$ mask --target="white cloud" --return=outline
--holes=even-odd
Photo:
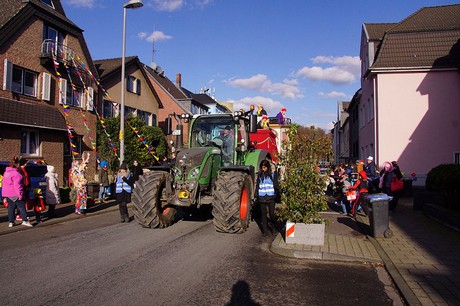
[[[272,83],[265,74],[258,74],[251,77],[244,79],[230,79],[226,81],[229,84],[234,87],[239,88],[248,89],[264,93],[270,93],[274,95],[279,95],[286,99],[294,100],[303,97],[298,86],[298,81],[294,79],[286,79],[281,83]]]
[[[170,12],[174,11],[179,10],[185,5],[185,1],[183,0],[150,0],[148,4],[148,6],[150,6],[159,11],[166,11]]]
[[[159,31],[155,31],[150,34],[149,34],[146,32],[142,32],[138,33],[138,37],[142,40],[144,40],[144,39],[149,42],[155,42],[167,40],[172,39],[172,36],[164,34],[163,32]]]
[[[303,67],[297,71],[296,75],[312,80],[321,81],[325,81],[336,85],[349,84],[355,81],[360,76],[360,61],[359,57],[344,56],[340,57],[334,57],[318,56],[310,60],[315,64],[319,64],[322,66]],[[320,64],[331,65],[333,67],[324,67]]]
[[[345,94],[346,93],[333,91],[328,93],[320,92],[319,91],[318,95],[325,98],[344,98],[348,96]]]
[[[147,6],[151,7],[158,11],[165,11],[170,12],[177,11],[181,9],[186,7],[191,8],[196,7],[203,8],[213,3],[215,1],[213,0],[195,0],[191,1],[179,0],[150,0],[147,4]]]
[[[69,0],[67,1],[70,6],[78,7],[93,8],[95,5],[95,0]]]
[[[229,102],[233,102],[234,106],[234,110],[244,109],[246,111],[250,109],[250,105],[254,105],[257,111],[257,104],[262,104],[264,108],[267,112],[269,116],[274,117],[280,110],[284,106],[281,102],[268,98],[260,96],[254,97],[247,97],[237,100],[229,100]]]

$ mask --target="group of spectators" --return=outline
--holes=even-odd
[[[47,172],[45,176],[47,184],[45,196],[41,195],[41,189],[32,190],[34,197],[30,199],[31,189],[31,185],[29,176],[26,170],[26,166],[27,160],[19,157],[14,157],[9,163],[1,179],[2,192],[1,197],[3,201],[3,205],[7,207],[8,211],[8,219],[10,228],[14,226],[16,221],[20,221],[22,226],[33,227],[29,220],[28,216],[27,209],[34,209],[37,224],[42,223],[41,214],[45,209],[45,201],[49,208],[48,218],[53,218],[55,205],[61,203],[58,184],[58,176],[55,172],[54,166],[47,164]]]
[[[339,200],[342,209],[341,213],[355,215],[358,209],[363,209],[368,215],[365,199],[368,194],[382,192],[392,197],[389,203],[389,210],[391,211],[395,209],[398,203],[399,191],[392,190],[392,182],[395,180],[401,180],[403,175],[396,161],[388,162],[384,162],[380,172],[376,166],[373,157],[369,156],[366,160],[366,164],[363,160],[357,160],[354,165],[348,165],[342,164],[334,169],[330,174],[328,190],[332,194]],[[347,192],[356,191],[357,195],[353,200],[353,195],[347,200]]]
[[[28,217],[27,209],[31,209],[35,210],[36,224],[42,223],[41,213],[45,211],[45,205],[48,206],[47,218],[50,219],[55,217],[55,206],[61,203],[58,175],[55,171],[55,167],[51,165],[47,165],[47,172],[45,175],[47,185],[45,195],[41,195],[41,189],[33,190],[34,198],[29,197],[31,185],[25,166],[26,160],[15,156],[5,169],[5,171],[0,179],[2,189],[1,196],[4,206],[8,208],[8,213],[9,227],[13,227],[16,221],[21,221],[21,225],[28,227],[33,227]],[[115,183],[115,199],[119,206],[121,222],[129,222],[130,220],[127,205],[131,200],[131,194],[134,187],[135,183],[143,173],[143,169],[136,160],[130,170],[125,162],[120,165],[113,183]],[[79,215],[84,215],[87,209],[88,193],[87,187],[88,183],[86,175],[90,155],[87,151],[87,155],[83,154],[81,160],[74,160],[71,168],[69,172],[71,182],[76,194],[75,209],[75,213]],[[107,161],[100,162],[99,176],[100,184],[98,199],[95,201],[104,202],[111,194]]]

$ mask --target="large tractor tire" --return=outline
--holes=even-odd
[[[213,221],[216,231],[226,233],[241,233],[245,232],[249,225],[251,205],[253,190],[253,180],[247,173],[230,171],[228,172],[221,172],[215,183],[213,207],[212,211],[213,217]]]
[[[144,227],[155,228],[159,227],[162,228],[167,227],[173,223],[176,212],[175,207],[164,207],[162,204],[165,200],[165,190],[167,178],[170,174],[165,172],[149,172],[139,177],[139,179],[136,183],[136,187],[133,192],[133,208],[135,220]]]

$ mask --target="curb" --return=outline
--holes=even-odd
[[[279,232],[273,241],[270,246],[270,250],[272,253],[286,257],[291,257],[301,259],[309,259],[331,261],[363,262],[383,263],[382,261],[370,258],[366,258],[332,253],[328,252],[320,251],[305,250],[303,245],[294,244],[292,247],[287,245]]]

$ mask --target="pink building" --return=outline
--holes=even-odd
[[[417,180],[413,185],[424,185],[427,173],[434,167],[443,163],[460,163],[460,5],[443,6],[422,8],[399,23],[371,24],[363,24],[360,55],[362,63],[362,89],[358,107],[359,125],[359,158],[364,159],[370,155],[375,157],[376,164],[380,166],[386,161],[397,161],[406,177],[410,177],[412,173],[416,173]]]

